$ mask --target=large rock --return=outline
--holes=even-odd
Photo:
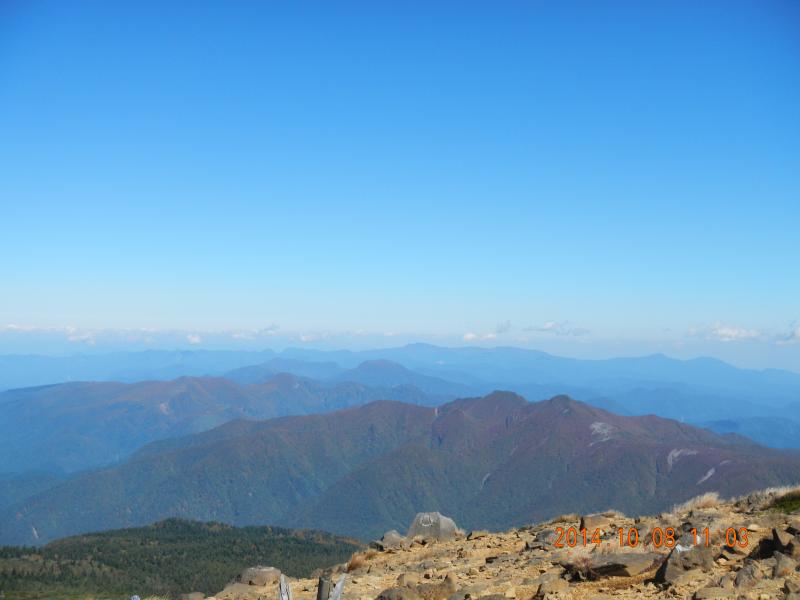
[[[593,514],[589,515],[585,515],[581,517],[580,525],[580,529],[586,529],[590,537],[596,530],[600,530],[601,534],[605,533],[612,525],[612,519],[602,514]]]
[[[381,550],[395,549],[402,548],[408,548],[410,545],[410,540],[400,534],[395,530],[390,530],[385,533],[380,540],[376,541],[371,544]]]
[[[248,585],[259,586],[263,586],[279,582],[281,571],[273,567],[257,566],[245,569],[239,576],[238,581]]]
[[[699,569],[704,572],[712,571],[715,565],[714,560],[715,559],[714,552],[711,548],[700,545],[687,548],[677,545],[670,553],[657,572],[655,578],[656,582],[664,584],[672,584],[687,571],[694,569]]]
[[[457,535],[462,533],[451,518],[442,515],[438,512],[424,512],[417,514],[408,531],[407,537],[412,538],[419,536],[427,540],[453,540]]]
[[[615,554],[599,557],[591,562],[590,567],[591,571],[598,577],[633,577],[649,570],[655,567],[660,556],[654,553],[617,553]]]
[[[200,592],[193,592],[191,593],[185,593],[180,595],[180,600],[205,600],[205,595]]]

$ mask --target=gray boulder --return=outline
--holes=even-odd
[[[410,546],[410,541],[395,530],[390,530],[385,533],[380,540],[378,540],[372,544],[380,550],[384,550],[402,548],[406,548]]]
[[[452,540],[458,535],[463,533],[456,525],[453,519],[442,515],[438,512],[425,512],[417,514],[408,531],[407,537],[412,539],[416,536],[419,536],[426,540],[440,540],[438,541]]]
[[[747,564],[736,573],[735,582],[735,588],[750,588],[754,587],[761,576],[755,564],[751,562]]]
[[[686,572],[697,568],[703,572],[708,572],[714,569],[715,552],[711,548],[703,546],[694,546],[688,549],[678,545],[670,551],[669,555],[659,568],[655,576],[655,582],[663,584],[672,584]]]
[[[775,551],[774,556],[776,563],[773,569],[773,578],[789,577],[797,568],[797,562],[782,553],[776,552]]]
[[[376,600],[421,600],[420,597],[415,590],[409,587],[393,587],[384,590],[377,595]]]
[[[588,562],[565,562],[560,565],[576,579],[596,579],[606,577],[633,577],[655,568],[658,564],[660,556],[654,553],[617,553],[592,557]]]

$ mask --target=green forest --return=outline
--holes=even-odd
[[[275,566],[291,577],[307,576],[315,569],[343,562],[362,546],[356,541],[314,531],[299,531],[274,527],[234,527],[226,524],[170,519],[146,527],[125,529],[72,537],[52,542],[42,547],[0,547],[0,597],[4,600],[31,600],[35,599],[72,600],[91,598],[98,600],[128,600],[132,595],[176,598],[182,593],[197,591],[210,595],[219,591],[246,567],[258,565]]]

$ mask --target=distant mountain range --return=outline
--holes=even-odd
[[[227,376],[242,384],[258,383],[282,371],[325,382],[354,381],[377,387],[407,383],[427,393],[451,398],[486,393],[495,389],[511,389],[532,400],[565,393],[624,414],[654,414],[691,422],[711,421],[728,418],[783,417],[789,414],[787,407],[800,401],[800,374],[787,371],[740,369],[713,358],[678,360],[661,355],[600,360],[585,360],[559,357],[534,350],[507,347],[489,348],[448,348],[425,344],[413,344],[401,347],[363,351],[326,351],[292,348],[279,352],[157,351],[64,357],[50,357],[14,355],[0,356],[0,389],[80,380],[132,382],[146,380],[168,380],[183,376]],[[405,367],[405,372],[395,373],[397,366]],[[363,364],[373,365],[360,374]]]
[[[0,355],[0,390],[44,385],[76,381],[101,381],[134,382],[149,380],[169,380],[185,376],[207,376],[220,375],[228,371],[249,365],[260,364],[276,356],[275,352],[268,350],[258,352],[230,351],[155,351],[121,352],[105,354],[79,354],[67,356],[13,355]]]
[[[0,456],[0,474],[35,470],[62,474],[117,463],[148,442],[204,431],[237,418],[257,419],[323,412],[385,399],[433,406],[456,398],[481,395],[496,389],[510,389],[534,401],[564,392],[621,415],[655,414],[711,428],[719,432],[737,432],[774,447],[800,447],[800,422],[790,416],[799,414],[800,375],[782,371],[745,371],[712,359],[680,361],[661,356],[593,361],[560,358],[534,351],[511,348],[446,348],[417,344],[398,348],[355,353],[289,349],[277,356],[271,352],[153,352],[62,358],[0,357],[0,382],[15,371],[19,377],[29,371],[23,365],[42,367],[41,379],[72,366],[77,372],[144,374],[213,371],[259,358],[262,362],[238,367],[214,376],[196,376],[130,383],[115,381],[74,382],[10,390],[0,394]],[[402,363],[375,356],[390,356]]]
[[[611,507],[631,513],[653,512],[709,490],[728,495],[800,480],[800,453],[766,449],[736,435],[723,436],[661,417],[622,417],[562,396],[534,404],[513,393],[498,392],[487,396],[453,401],[436,408],[384,401],[325,414],[278,418],[265,421],[234,421],[203,433],[148,444],[120,466],[76,475],[7,508],[0,516],[0,543],[38,543],[80,532],[141,525],[169,517],[222,521],[238,525],[263,523],[316,528],[369,539],[388,529],[405,527],[418,510],[438,510],[453,517],[464,527],[503,528],[553,516],[557,512],[602,510]]]
[[[413,378],[393,378],[400,383],[380,387],[364,385],[354,379],[378,380],[368,376],[372,369],[366,365],[348,381],[344,371],[334,382],[321,382],[285,373],[274,374],[261,369],[265,380],[253,376],[253,370],[248,371],[246,385],[220,377],[184,377],[170,381],[149,381],[133,384],[114,382],[80,382],[11,390],[0,394],[0,457],[0,473],[31,471],[72,472],[119,462],[144,445],[152,441],[204,431],[235,419],[263,419],[286,415],[319,413],[386,399],[431,405],[441,402],[446,398],[426,394],[412,385],[402,382]],[[434,378],[420,376],[435,382]]]

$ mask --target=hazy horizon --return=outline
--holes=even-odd
[[[109,354],[123,352],[164,351],[283,352],[288,349],[317,350],[325,352],[378,350],[398,348],[416,344],[425,344],[446,348],[515,348],[542,352],[559,357],[594,360],[621,358],[636,358],[658,355],[680,360],[711,358],[745,369],[778,369],[800,373],[800,369],[773,364],[759,350],[756,361],[736,360],[741,354],[741,348],[730,352],[713,352],[720,344],[697,344],[688,347],[681,344],[584,342],[580,344],[571,341],[545,340],[524,343],[514,342],[513,337],[497,334],[481,337],[450,336],[446,335],[412,336],[401,334],[373,334],[365,332],[344,332],[290,333],[274,328],[258,331],[222,331],[94,330],[82,331],[75,328],[45,330],[13,330],[15,334],[30,338],[23,342],[0,330],[0,356],[25,355],[60,357]]]

